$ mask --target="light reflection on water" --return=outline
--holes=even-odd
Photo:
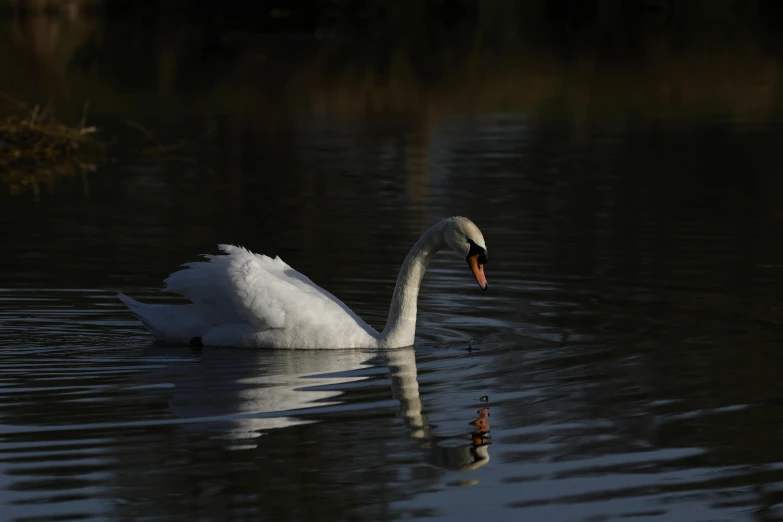
[[[339,118],[290,109],[291,100],[280,94],[276,125],[255,122],[246,112],[187,99],[157,115],[163,95],[146,92],[148,117],[168,135],[215,124],[215,136],[190,153],[197,163],[158,158],[122,157],[92,175],[88,193],[66,182],[36,204],[31,198],[0,196],[0,274],[0,509],[10,521],[70,515],[99,519],[175,519],[387,520],[418,516],[463,520],[478,518],[550,520],[774,520],[780,513],[780,358],[783,263],[778,123],[740,124],[730,120],[583,124],[480,105],[456,112],[453,98],[444,96],[426,116],[360,114],[348,99]],[[195,350],[156,346],[113,296],[118,289],[146,301],[173,299],[156,293],[162,279],[179,265],[230,241],[283,259],[337,295],[375,327],[382,328],[398,267],[417,236],[438,217],[466,214],[482,228],[489,247],[489,293],[479,292],[462,262],[445,253],[435,260],[422,287],[417,346],[388,354]],[[86,93],[112,89],[84,83],[82,72],[60,72]]]

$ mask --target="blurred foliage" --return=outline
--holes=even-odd
[[[15,13],[0,22],[0,85],[11,94],[31,100],[52,99],[57,113],[66,121],[79,120],[85,98],[91,101],[92,113],[115,122],[111,134],[132,121],[142,154],[168,157],[216,129],[214,139],[238,139],[250,129],[268,130],[299,125],[317,115],[364,121],[399,118],[421,135],[451,114],[511,112],[524,113],[534,119],[563,121],[573,125],[595,122],[672,121],[719,117],[741,122],[768,122],[780,117],[783,99],[778,80],[781,74],[783,2],[764,0],[521,0],[516,2],[501,0],[278,0],[248,4],[197,0],[75,0],[57,4],[74,6],[45,16],[33,14],[53,3],[47,0],[0,0],[0,6]],[[135,151],[131,136],[117,140]],[[17,115],[14,125],[18,131],[27,119]],[[283,37],[269,37],[270,32],[286,33]]]

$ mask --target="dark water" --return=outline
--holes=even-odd
[[[94,174],[59,178],[52,188],[0,194],[0,515],[2,520],[385,520],[415,518],[454,520],[773,520],[783,518],[783,224],[780,144],[783,136],[774,86],[764,99],[763,82],[781,68],[776,57],[757,50],[716,56],[715,71],[746,63],[746,75],[683,68],[699,61],[699,52],[657,59],[679,73],[619,65],[604,75],[581,77],[579,63],[542,73],[535,59],[520,57],[522,74],[507,77],[502,55],[478,78],[458,68],[429,79],[360,83],[364,68],[332,65],[319,42],[281,37],[253,41],[228,64],[193,50],[193,33],[160,32],[148,40],[142,28],[109,31],[95,21],[60,28],[59,50],[74,48],[72,57],[42,55],[40,41],[51,34],[33,25],[17,27],[1,45],[21,73],[6,77],[13,93],[57,91],[60,112],[77,115],[88,98],[94,118],[119,144]],[[390,353],[197,350],[157,346],[113,295],[120,290],[144,301],[164,301],[160,281],[179,266],[227,241],[282,258],[339,297],[376,327],[382,327],[399,265],[417,236],[441,216],[468,215],[481,227],[489,247],[489,293],[480,293],[463,263],[442,253],[424,279],[415,347]],[[133,119],[155,134],[159,144],[185,143],[175,151],[140,153],[120,140],[141,140],[125,122]],[[677,91],[676,100],[648,93],[664,84]]]

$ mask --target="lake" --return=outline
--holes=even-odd
[[[206,32],[185,23],[146,25],[79,16],[72,20],[0,19],[5,93],[16,100],[53,105],[64,121],[77,122],[84,111],[109,148],[94,170],[0,184],[0,518],[11,521],[76,520],[510,520],[757,521],[783,518],[783,186],[781,64],[776,50],[755,39],[676,46],[656,40],[627,58],[599,53],[567,54],[523,41],[463,40],[449,32],[432,48],[378,34],[361,39],[288,33]],[[282,351],[158,346],[115,296],[118,291],[147,302],[182,302],[159,291],[167,274],[228,242],[279,257],[340,298],[375,328],[383,328],[399,266],[416,239],[438,218],[467,215],[482,229],[489,250],[488,292],[480,292],[464,261],[444,251],[435,258],[421,287],[416,345],[395,351]]]

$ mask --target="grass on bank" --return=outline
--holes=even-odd
[[[87,103],[80,123],[76,126],[71,126],[58,121],[53,115],[49,105],[43,109],[38,105],[28,108],[26,104],[17,101],[6,95],[2,95],[9,101],[13,102],[16,107],[4,119],[0,119],[0,179],[13,195],[30,191],[37,197],[40,193],[43,185],[52,190],[57,179],[66,176],[85,175],[96,168],[96,163],[103,154],[104,147],[94,136],[97,131],[95,126],[86,126]]]

